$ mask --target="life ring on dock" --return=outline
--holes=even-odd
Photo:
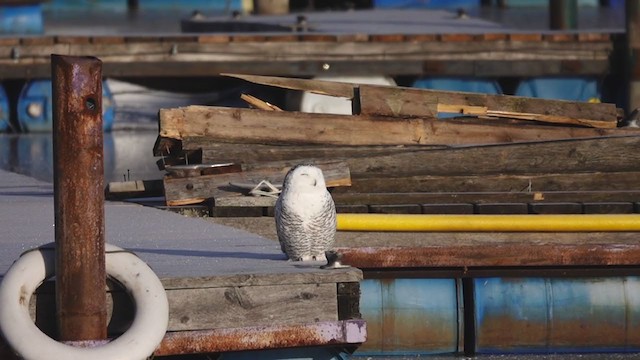
[[[55,265],[55,253],[52,244],[48,244],[25,253],[8,269],[0,286],[0,328],[8,344],[23,358],[27,360],[48,359],[90,359],[94,360],[131,359],[139,360],[148,358],[155,350],[162,340],[167,330],[169,309],[168,302],[163,285],[150,267],[135,255],[114,245],[106,244],[106,272],[108,276],[121,284],[131,296],[135,304],[136,311],[132,324],[126,332],[102,346],[82,348],[58,342],[41,332],[31,319],[29,312],[29,302],[33,293],[42,282],[54,275]]]

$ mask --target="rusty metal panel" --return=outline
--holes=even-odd
[[[363,319],[367,321],[367,342],[358,349],[357,354],[378,355],[408,355],[450,353],[458,352],[458,324],[459,320],[457,282],[453,279],[369,279],[361,282],[361,311]]]
[[[154,354],[158,356],[222,352],[273,349],[307,346],[324,346],[328,345],[341,346],[357,345],[365,341],[367,337],[367,324],[361,320],[347,320],[343,321],[323,322],[304,324],[262,326],[239,328],[224,328],[208,330],[168,332]]]
[[[476,279],[474,289],[476,312],[476,349],[477,353],[573,352],[639,351],[640,347],[640,277],[617,277],[615,278],[492,278]]]

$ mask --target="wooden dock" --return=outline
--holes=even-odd
[[[164,285],[170,305],[169,330],[156,352],[156,356],[328,345],[354,349],[366,339],[366,328],[358,313],[360,270],[353,268],[334,270],[320,270],[320,264],[304,265],[287,262],[276,243],[247,232],[168,212],[129,203],[108,202],[105,206],[106,220],[106,242],[131,250],[151,266]],[[3,230],[0,274],[4,274],[14,261],[26,250],[53,241],[53,186],[21,175],[0,171],[0,226]],[[39,326],[46,332],[52,332],[55,309],[51,284],[45,283],[31,302]],[[124,330],[133,310],[118,289],[112,289],[110,301],[118,304],[109,326],[110,336],[115,336]],[[0,342],[0,355],[4,359],[9,357],[10,351],[5,343]]]
[[[0,38],[0,76],[4,79],[50,77],[49,54],[88,55],[99,57],[104,63],[103,76],[115,77],[171,76],[175,77],[214,76],[226,72],[296,76],[385,74],[394,76],[407,75],[471,76],[486,77],[515,76],[519,77],[568,74],[573,75],[606,75],[610,67],[610,58],[614,50],[614,41],[623,30],[537,31],[528,32],[475,18],[457,19],[455,13],[439,10],[402,10],[396,9],[304,14],[310,27],[304,31],[274,32],[166,33],[138,34],[98,33],[90,28],[64,35],[48,34],[41,36],[10,36]],[[249,17],[241,20],[283,25],[296,31],[297,13],[285,16]],[[230,21],[230,18],[213,18],[206,21]]]

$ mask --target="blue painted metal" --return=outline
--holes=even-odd
[[[24,86],[18,99],[17,112],[18,122],[22,130],[32,132],[50,132],[52,129],[52,94],[51,81],[48,79],[29,80]],[[103,81],[103,100],[102,104],[103,118],[103,129],[107,131],[111,130],[115,116],[115,103],[107,82]]]
[[[519,83],[514,95],[521,96],[551,99],[577,101],[599,101],[600,97],[600,86],[598,80],[594,78],[582,77],[542,77],[538,78],[533,78],[524,80]]]
[[[0,5],[0,35],[17,34],[42,34],[44,31],[42,8],[40,4],[33,4],[21,5],[14,4],[10,5]]]
[[[581,278],[575,279],[529,278],[525,279],[511,278],[486,278],[474,280],[476,336],[476,352],[481,353],[545,353],[568,352],[636,352],[640,350],[640,277],[618,277],[616,278]]]
[[[502,90],[499,84],[495,80],[479,78],[453,77],[426,77],[422,78],[419,78],[413,82],[412,87],[426,89],[449,91],[458,91],[491,94],[502,94]],[[439,113],[437,117],[444,118],[454,116],[459,116],[460,114]]]
[[[0,132],[8,131],[11,127],[10,118],[10,105],[8,97],[4,87],[0,83]]]
[[[361,282],[361,296],[360,309],[363,319],[367,321],[367,342],[358,349],[357,355],[408,355],[454,353],[458,351],[458,326],[459,322],[458,289],[456,280],[452,279],[369,279]]]

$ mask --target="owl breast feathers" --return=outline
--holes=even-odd
[[[327,189],[322,171],[317,167],[309,165],[299,165],[292,168],[287,174],[285,178],[282,191],[276,203],[275,210],[275,219],[277,232],[282,251],[293,261],[326,261],[325,251],[333,248],[335,242],[336,224],[336,214],[334,201]]]

